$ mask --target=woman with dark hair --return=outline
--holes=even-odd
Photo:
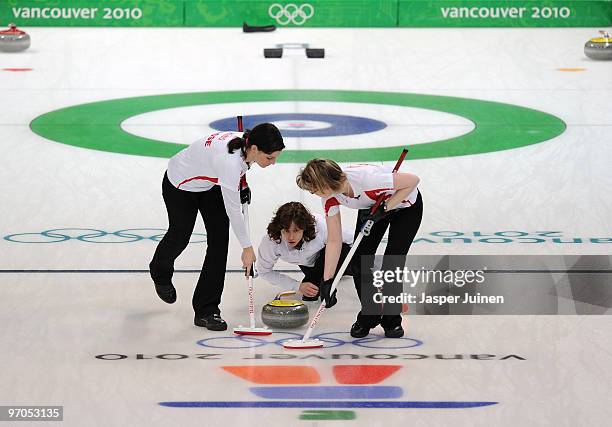
[[[304,301],[316,301],[319,293],[319,285],[323,276],[325,245],[327,238],[327,229],[324,218],[311,214],[300,202],[290,202],[281,206],[276,212],[267,228],[267,235],[264,236],[258,249],[258,257],[257,266],[260,277],[282,289],[301,293]],[[281,273],[276,272],[272,269],[279,259],[299,267],[305,275],[301,282]],[[344,230],[342,234],[343,241],[341,251],[345,257],[353,240],[352,233]]]
[[[356,236],[368,218],[374,222],[369,235],[363,238],[351,261],[352,269],[357,272],[353,277],[363,307],[350,331],[351,336],[358,338],[368,336],[370,329],[380,324],[389,338],[399,338],[405,333],[401,325],[401,304],[386,304],[385,312],[366,314],[364,308],[370,306],[375,292],[372,271],[376,251],[385,233],[389,229],[388,240],[382,267],[383,271],[393,271],[397,267],[404,267],[405,257],[421,224],[423,209],[422,197],[417,186],[420,180],[418,176],[410,173],[393,172],[390,168],[368,164],[353,165],[343,168],[333,161],[326,159],[312,159],[300,172],[296,180],[299,187],[320,197],[325,211],[328,233],[325,256],[324,281],[321,286],[321,292],[325,299],[327,308],[333,306],[336,302],[335,294],[329,294],[341,253],[341,224],[340,205],[359,210],[355,232]],[[370,210],[380,196],[384,198],[375,215],[370,215]]]
[[[224,285],[229,239],[230,224],[242,248],[241,263],[248,273],[256,258],[241,212],[241,196],[247,197],[246,172],[254,162],[263,168],[274,164],[285,146],[280,132],[272,123],[262,123],[242,134],[234,132],[217,132],[195,142],[171,158],[162,183],[162,192],[168,215],[168,231],[158,245],[149,267],[157,294],[165,302],[171,304],[176,301],[176,291],[172,283],[175,260],[187,246],[199,211],[202,216],[207,234],[207,249],[202,269],[193,296],[192,303],[195,314],[194,325],[214,330],[227,330],[227,325],[220,315],[219,306]]]

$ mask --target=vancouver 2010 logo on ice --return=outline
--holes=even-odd
[[[251,395],[247,400],[232,400],[168,401],[158,402],[160,406],[174,408],[234,408],[250,410],[256,408],[285,408],[308,409],[298,417],[303,420],[356,419],[356,413],[350,409],[461,409],[475,408],[496,405],[496,401],[399,400],[404,396],[404,389],[396,385],[375,385],[384,381],[402,369],[403,365],[332,365],[332,371],[335,382],[326,384],[318,368],[308,365],[244,365],[220,366],[224,371],[241,379],[247,383],[257,384],[247,388],[258,399],[254,401]]]

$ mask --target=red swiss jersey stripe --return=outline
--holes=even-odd
[[[365,194],[371,199],[375,201],[378,199],[378,195],[383,192],[391,190],[393,190],[389,188],[385,188],[381,189],[378,189],[365,191]],[[386,200],[387,199],[391,197],[392,196],[388,194],[384,199]]]
[[[326,217],[331,207],[340,205],[340,202],[334,197],[332,197],[326,201],[325,206],[325,211]]]
[[[201,176],[197,176],[195,177],[190,178],[186,180],[185,180],[178,185],[177,188],[179,188],[184,184],[194,180],[204,180],[212,182],[216,184],[217,182],[218,184],[218,178],[213,177]]]

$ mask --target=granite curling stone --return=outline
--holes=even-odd
[[[27,50],[30,46],[30,36],[25,32],[18,29],[14,24],[10,24],[7,30],[0,31],[0,51],[7,52],[17,52]]]
[[[604,31],[600,31],[603,37],[593,38],[586,42],[584,49],[585,55],[590,58],[596,60],[612,60],[612,38],[608,32]]]
[[[279,294],[271,301],[266,304],[262,309],[262,322],[266,325],[272,328],[285,329],[297,328],[306,324],[309,319],[308,307],[300,301],[288,299],[281,299],[283,296],[296,294],[294,292],[288,291]]]

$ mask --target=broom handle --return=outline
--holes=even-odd
[[[245,276],[247,280],[248,288],[248,306],[250,325],[251,328],[255,328],[255,321],[254,298],[254,290],[253,279],[254,271],[252,274],[246,275],[246,269],[245,271]],[[244,204],[242,206],[243,214],[247,233],[250,237],[249,217],[248,204]],[[255,268],[251,264],[251,269]]]
[[[364,236],[363,232],[360,232],[351,249],[347,255],[332,284],[330,291],[330,295],[332,295],[350,262],[360,243]],[[319,319],[324,311],[326,307],[324,300],[320,305],[307,330],[302,340],[305,341],[309,339]]]
[[[255,328],[254,300],[253,280],[251,275],[247,276],[248,288],[248,305],[250,325],[251,328]],[[247,234],[250,236],[249,222],[248,207],[248,203],[243,206],[243,212]],[[239,132],[243,132],[243,116],[237,116],[237,127]],[[253,266],[250,267],[253,268]]]
[[[237,116],[237,127],[239,132],[243,132],[243,116]]]
[[[397,172],[402,163],[405,158],[408,151],[405,147],[396,163],[392,172],[393,173]],[[382,193],[378,198],[376,202],[372,207],[369,214],[373,214],[378,208],[384,199]]]
[[[254,297],[253,280],[251,276],[250,275],[247,279],[248,283],[248,299],[249,307],[248,305],[249,312],[250,328],[254,328],[256,327],[255,323],[254,302]]]

